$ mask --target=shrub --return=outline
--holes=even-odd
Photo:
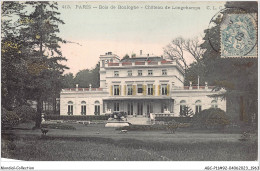
[[[107,115],[45,115],[44,119],[47,120],[71,120],[73,121],[86,120],[90,121],[95,120],[108,120],[109,116]]]
[[[1,112],[2,113],[1,116],[1,123],[2,129],[6,129],[11,128],[15,126],[19,123],[19,116],[13,111],[9,111],[2,107]]]
[[[193,126],[197,127],[198,128],[205,128],[212,129],[219,128],[223,128],[230,123],[229,119],[225,112],[225,111],[222,110],[218,108],[209,108],[211,109],[206,109],[197,114],[194,115]]]
[[[31,107],[27,105],[21,105],[23,106],[19,106],[14,109],[14,110],[19,117],[20,118],[20,122],[25,122],[35,120],[36,114],[35,108],[34,110],[32,107]]]

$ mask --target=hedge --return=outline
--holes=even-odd
[[[78,120],[76,121],[81,120],[86,120],[90,121],[95,120],[108,120],[109,116],[105,115],[45,115],[44,119],[47,120]]]
[[[192,117],[155,117],[155,120],[158,121],[165,121],[163,122],[175,121],[179,123],[191,123],[193,119]]]

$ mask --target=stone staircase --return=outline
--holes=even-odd
[[[150,125],[151,123],[150,118],[144,117],[129,117],[128,115],[127,119],[127,123],[128,122],[134,125]]]

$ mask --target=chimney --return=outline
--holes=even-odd
[[[76,91],[78,91],[78,84],[76,84]]]
[[[91,91],[92,86],[93,85],[89,84],[89,91]]]
[[[140,55],[142,55],[142,50],[140,50]]]
[[[192,89],[192,81],[188,82],[190,83],[189,89]]]

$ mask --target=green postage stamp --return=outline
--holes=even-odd
[[[227,14],[222,23],[221,28],[221,57],[257,57],[257,30],[256,15],[254,14],[248,13],[246,14]]]

